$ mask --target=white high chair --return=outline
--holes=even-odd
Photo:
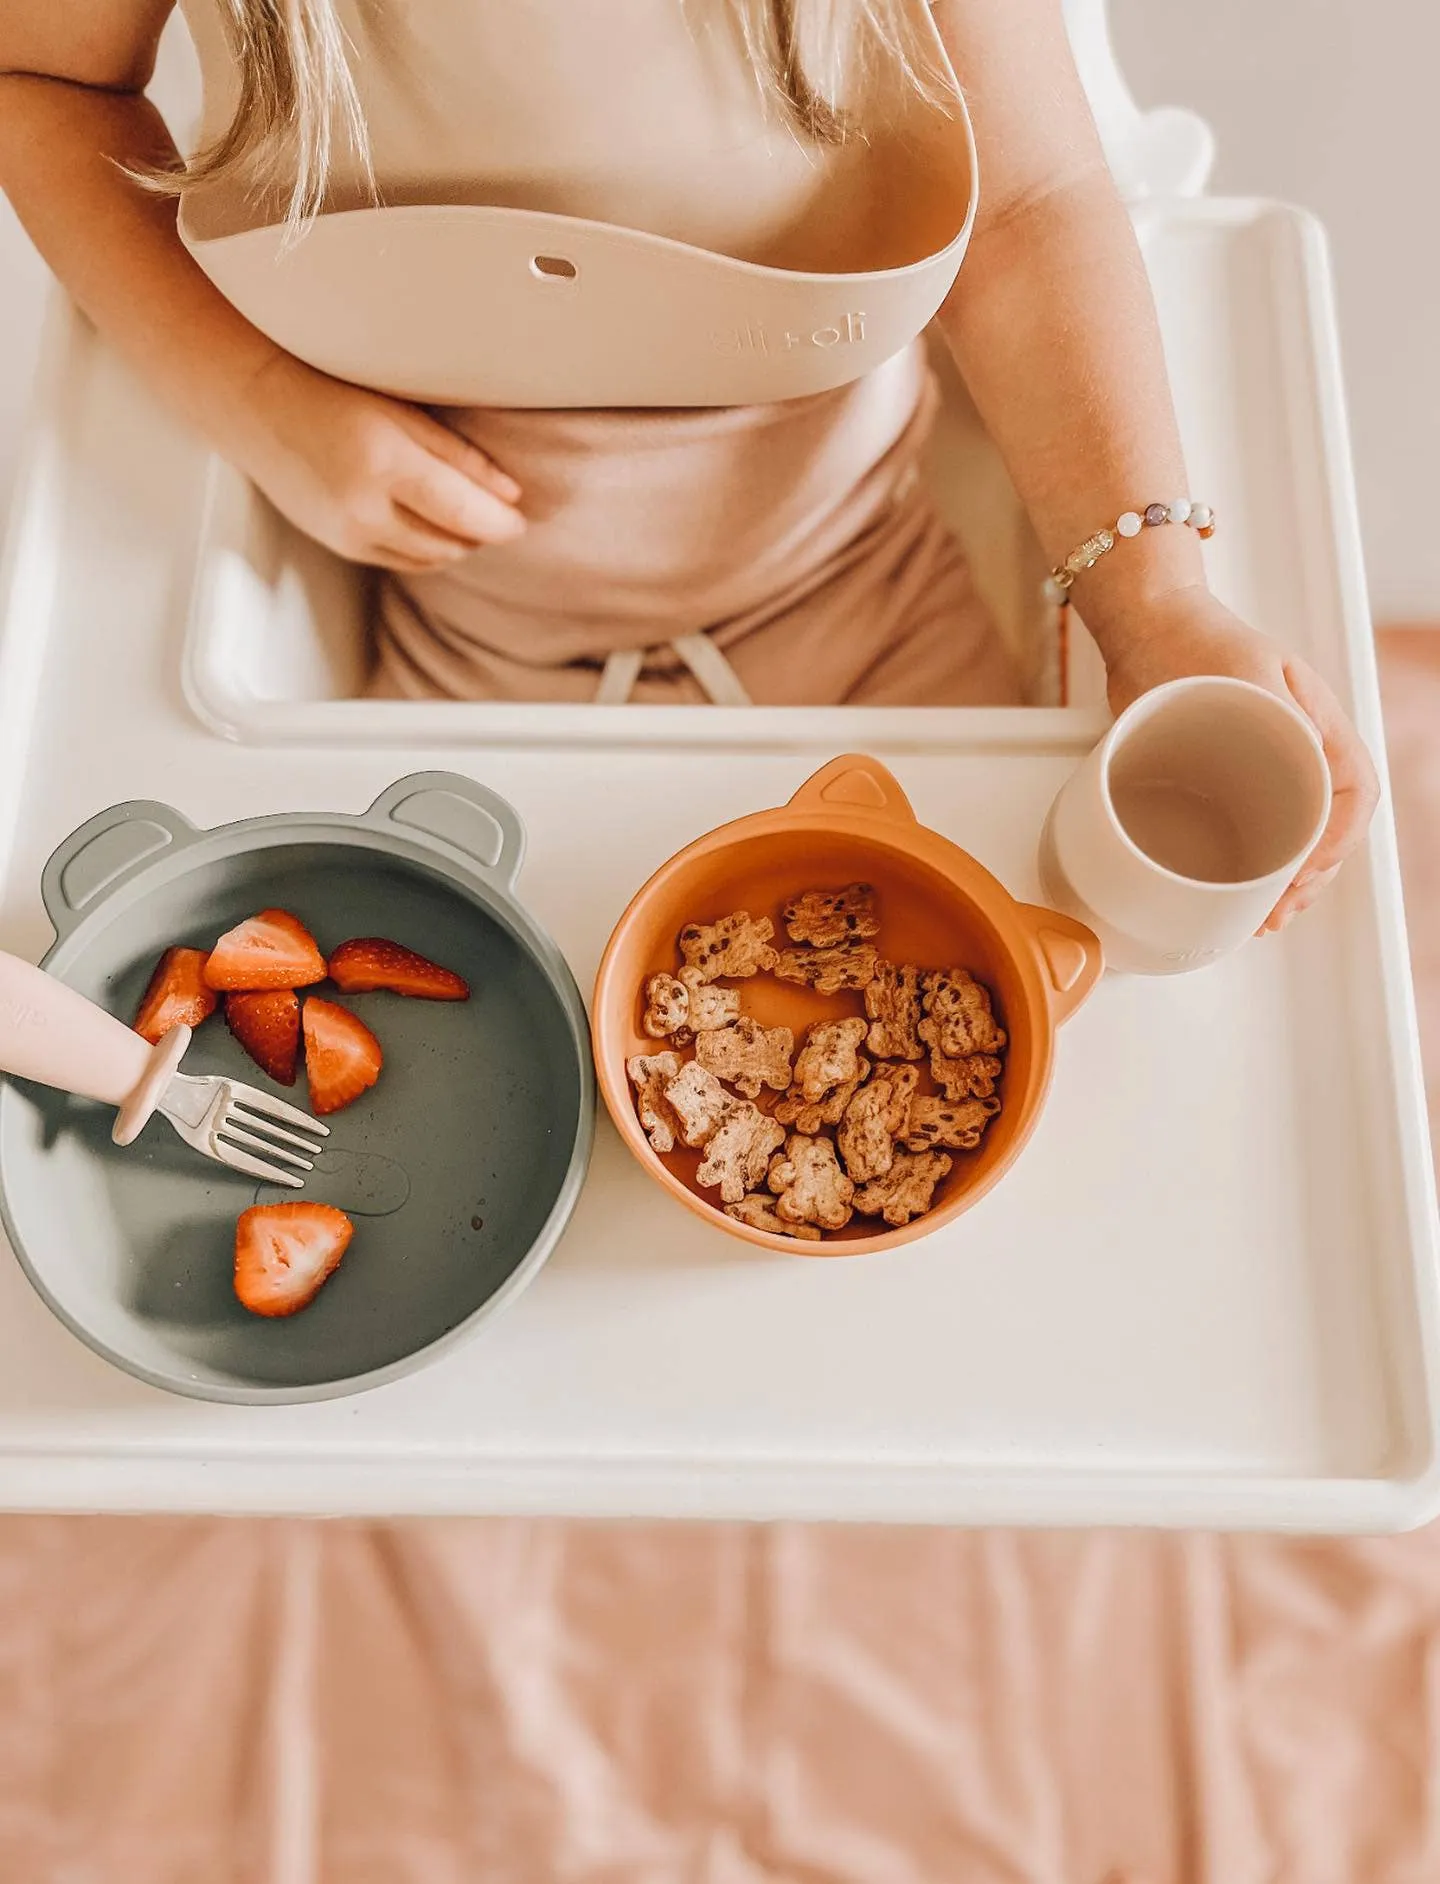
[[[1248,948],[1203,975],[1109,979],[1069,1024],[1042,1128],[1007,1187],[911,1258],[816,1269],[728,1262],[603,1133],[568,1250],[484,1350],[334,1409],[209,1409],[116,1383],[45,1314],[12,1264],[0,1259],[0,1504],[23,1508],[495,1513],[1023,1524],[1136,1524],[1318,1533],[1413,1526],[1440,1508],[1440,1257],[1393,825],[1383,805],[1365,848],[1321,907],[1281,941]],[[0,595],[0,942],[33,958],[50,942],[37,887],[53,846],[106,804],[162,798],[200,826],[303,805],[354,810],[399,775],[440,767],[483,778],[515,805],[532,838],[522,895],[584,981],[632,888],[697,832],[783,799],[837,751],[872,751],[899,774],[921,820],[962,844],[1023,899],[1039,894],[1035,849],[1048,805],[1105,723],[1093,659],[1058,707],[1052,626],[1035,604],[1041,561],[964,403],[951,403],[932,466],[998,614],[1029,655],[1037,706],[1001,709],[615,708],[371,702],[353,697],[361,661],[357,575],[300,538],[160,408],[59,296]],[[1377,756],[1383,747],[1324,240],[1310,216],[1277,204],[1204,196],[1211,138],[1189,113],[1137,111],[1113,64],[1101,0],[1071,0],[1071,25],[1107,149],[1133,211],[1155,287],[1194,491],[1220,512],[1208,568],[1222,597],[1325,672]],[[185,95],[184,43],[170,39],[160,91],[175,123]]]

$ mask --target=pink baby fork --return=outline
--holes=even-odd
[[[0,1071],[114,1106],[119,1112],[111,1134],[116,1145],[130,1145],[157,1109],[191,1148],[235,1170],[281,1186],[300,1188],[330,1129],[306,1113],[247,1084],[216,1075],[187,1075],[177,1070],[192,1036],[184,1024],[169,1031],[155,1047],[94,1003],[35,966],[0,951]]]

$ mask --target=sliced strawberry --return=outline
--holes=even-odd
[[[222,935],[209,957],[204,974],[210,988],[226,992],[301,988],[323,980],[326,973],[326,962],[312,936],[293,914],[281,909],[267,909]]]
[[[300,1201],[248,1208],[238,1219],[235,1246],[234,1290],[241,1303],[255,1314],[270,1317],[290,1316],[308,1305],[342,1260],[355,1229],[350,1219],[335,1207],[318,1202]]]
[[[286,1086],[295,1084],[301,1024],[299,999],[292,990],[229,993],[224,1000],[225,1019],[232,1034],[256,1064],[273,1079]]]
[[[318,1115],[332,1113],[350,1104],[377,1081],[384,1060],[379,1041],[358,1017],[334,1003],[314,996],[305,999],[303,1014],[306,1065],[312,1109]]]
[[[385,989],[409,997],[440,1001],[463,1001],[469,999],[470,989],[464,978],[397,943],[383,938],[361,938],[343,942],[330,957],[329,976],[343,992],[352,993]]]
[[[214,1011],[218,997],[204,979],[207,958],[204,951],[186,947],[171,947],[162,955],[147,986],[133,1029],[152,1045],[158,1043],[166,1033],[181,1024],[196,1027]]]

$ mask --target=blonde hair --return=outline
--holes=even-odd
[[[271,189],[288,179],[287,222],[295,226],[323,210],[337,134],[347,142],[374,194],[365,121],[347,57],[346,37],[333,0],[217,0],[239,75],[239,97],[228,128],[181,170],[149,175],[146,182],[175,194],[218,179],[245,179],[254,189]],[[763,96],[801,136],[833,145],[863,132],[850,106],[880,70],[943,109],[954,89],[935,57],[933,35],[922,31],[916,17],[928,0],[725,0]]]

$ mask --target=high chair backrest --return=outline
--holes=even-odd
[[[1150,197],[1197,195],[1203,191],[1213,162],[1214,142],[1210,128],[1199,116],[1182,108],[1164,107],[1141,111],[1120,72],[1109,27],[1107,0],[1063,0],[1072,46],[1112,171],[1127,201]]]

